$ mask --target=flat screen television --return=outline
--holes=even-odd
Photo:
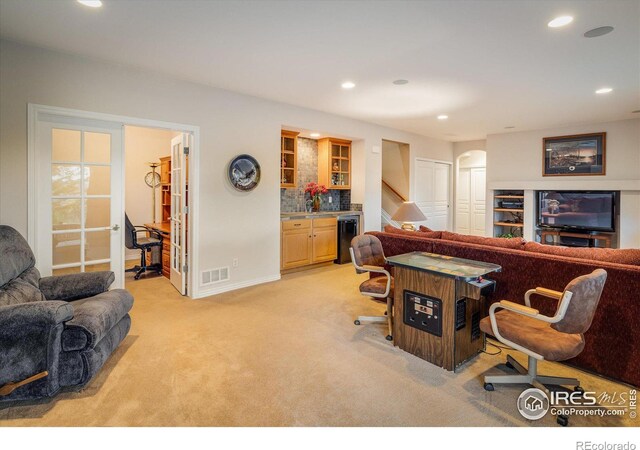
[[[569,230],[602,231],[615,232],[615,226],[617,191],[538,191],[537,212],[537,227],[555,228]]]

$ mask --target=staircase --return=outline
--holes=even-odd
[[[400,228],[399,223],[390,219],[402,202],[406,201],[405,197],[402,195],[387,182],[383,178],[382,183],[382,197],[381,220],[381,229],[384,229],[384,226],[389,225]]]

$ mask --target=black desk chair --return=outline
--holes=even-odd
[[[125,238],[125,246],[129,249],[141,249],[141,256],[140,265],[126,270],[124,272],[137,272],[133,279],[138,280],[142,273],[148,271],[154,271],[160,275],[162,272],[162,262],[146,265],[146,252],[151,252],[153,247],[160,247],[159,254],[162,255],[162,237],[159,232],[153,230],[143,226],[133,226],[125,213],[125,225],[126,229]],[[138,237],[138,233],[145,233],[144,237]]]

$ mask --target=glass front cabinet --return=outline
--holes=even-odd
[[[329,189],[351,189],[351,141],[332,138],[325,138],[318,140],[318,180],[319,184],[323,184]]]

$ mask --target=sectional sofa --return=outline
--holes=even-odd
[[[561,291],[570,280],[599,268],[606,269],[608,277],[592,326],[585,335],[586,344],[583,353],[565,363],[591,372],[636,386],[640,386],[640,359],[637,354],[640,347],[640,249],[612,249],[555,247],[527,241],[520,238],[505,239],[462,235],[445,231],[434,231],[423,228],[413,232],[386,226],[385,232],[369,232],[380,238],[386,257],[413,251],[424,251],[499,264],[503,268],[502,272],[490,274],[497,282],[496,291],[488,298],[487,307],[493,302],[506,299],[522,304],[526,290],[539,286]],[[555,303],[533,296],[533,306],[545,314],[552,314],[555,310]]]

